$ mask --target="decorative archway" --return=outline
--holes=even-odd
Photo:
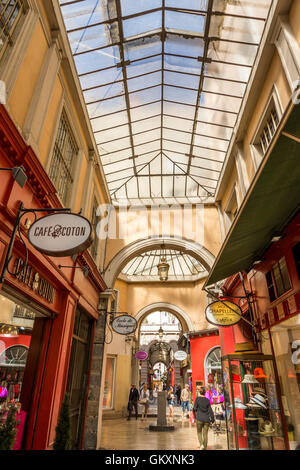
[[[135,317],[139,325],[140,325],[144,318],[152,312],[161,310],[163,311],[167,311],[175,315],[182,325],[183,331],[194,331],[194,327],[192,322],[190,318],[186,313],[186,312],[179,307],[175,305],[169,303],[163,302],[157,302],[159,303],[154,303],[147,306],[143,308],[139,311]]]
[[[165,237],[154,237],[147,239],[143,239],[132,243],[125,247],[111,260],[106,269],[104,275],[104,280],[108,288],[112,288],[119,274],[129,261],[140,254],[150,251],[163,245],[167,249],[178,250],[192,256],[202,264],[208,272],[213,265],[215,258],[211,252],[197,242],[192,241],[177,237]]]

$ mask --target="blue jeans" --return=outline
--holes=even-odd
[[[189,401],[182,401],[182,410],[184,414],[185,409],[189,412],[190,410]]]

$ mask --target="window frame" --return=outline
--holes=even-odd
[[[292,289],[292,284],[287,262],[286,261],[286,257],[282,256],[271,268],[265,275],[270,302],[272,303],[274,302]],[[284,291],[279,291],[279,289],[274,272],[277,267],[280,274],[280,278]],[[285,278],[282,274],[282,270],[279,264],[284,260],[289,286],[285,286]],[[274,295],[271,296],[270,293],[271,289],[273,291]]]
[[[29,9],[29,5],[28,0],[14,0],[14,2],[20,4],[20,8],[16,18],[14,20],[12,25],[8,31],[2,45],[0,43],[0,59],[1,61],[9,47],[12,47],[16,41],[18,35],[22,26],[24,20]],[[0,22],[1,25],[1,19]]]

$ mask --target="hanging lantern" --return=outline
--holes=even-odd
[[[164,331],[160,325],[160,327],[158,333],[160,339],[162,339],[164,334]]]
[[[166,259],[163,257],[162,257],[160,262],[157,267],[158,267],[158,274],[160,278],[160,281],[167,281],[168,279],[168,274],[170,266],[167,262],[166,264]]]

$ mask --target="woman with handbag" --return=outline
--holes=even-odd
[[[175,396],[173,392],[173,388],[171,385],[168,391],[167,398],[167,402],[169,406],[169,413],[168,418],[172,420],[172,424],[174,420],[174,412],[175,400]]]
[[[142,415],[141,420],[147,419],[147,417],[149,406],[150,392],[147,388],[147,384],[144,384],[143,387],[142,391],[141,389],[140,399],[140,403],[143,407]]]
[[[207,448],[208,436],[208,432],[210,424],[214,422],[215,418],[214,419],[214,414],[209,399],[205,397],[206,390],[205,387],[200,387],[199,395],[196,399],[194,404],[193,411],[195,414],[199,444],[200,450],[206,450]]]

